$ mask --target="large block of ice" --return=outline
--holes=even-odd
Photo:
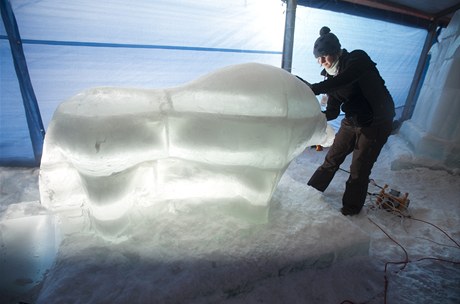
[[[46,273],[51,267],[58,250],[60,240],[56,228],[55,217],[36,201],[9,205],[6,210],[2,215],[0,227],[0,294],[20,294],[29,291],[41,282]]]
[[[85,207],[94,219],[108,222],[120,219],[134,206],[162,206],[167,203],[214,203],[227,202],[257,207],[265,211],[281,176],[291,161],[307,146],[323,143],[326,139],[326,122],[316,98],[309,88],[288,72],[269,65],[250,63],[220,69],[183,86],[165,89],[97,88],[85,91],[64,102],[58,107],[48,128],[45,140],[40,175],[40,194],[42,203],[53,210]]]

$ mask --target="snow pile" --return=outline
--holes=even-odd
[[[283,173],[289,164],[305,147],[326,142],[326,120],[312,91],[295,77],[282,69],[262,64],[250,63],[223,68],[183,86],[170,89],[146,90],[111,88],[96,88],[79,94],[59,106],[49,126],[45,140],[40,177],[41,204],[52,210],[88,209],[92,222],[105,234],[117,236],[129,228],[138,207],[151,207],[156,211],[184,207],[180,205],[199,203],[224,205],[266,220],[268,204]]]

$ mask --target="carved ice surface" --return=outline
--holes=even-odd
[[[326,121],[316,98],[309,88],[288,72],[269,65],[250,63],[232,66],[218,70],[181,87],[154,90],[123,88],[94,88],[78,94],[59,106],[50,122],[45,139],[40,176],[40,193],[42,205],[54,210],[65,210],[76,208],[88,209],[92,218],[99,222],[119,220],[134,206],[163,207],[169,203],[179,204],[196,203],[227,203],[242,206],[262,207],[265,211],[278,182],[290,162],[308,146],[323,143],[326,138]]]

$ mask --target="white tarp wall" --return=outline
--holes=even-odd
[[[223,66],[248,62],[259,62],[281,67],[286,5],[280,0],[154,0],[123,1],[119,0],[79,0],[69,1],[47,0],[10,0],[18,25],[32,83],[41,113],[43,123],[46,128],[58,104],[82,90],[98,86],[110,86],[144,88],[160,88],[180,85]],[[292,72],[312,82],[321,80],[320,69],[312,55],[312,48],[321,26],[328,25],[348,50],[359,48],[365,49],[376,62],[398,107],[403,107],[427,31],[369,19],[298,6],[296,23]],[[0,86],[0,165],[27,164],[33,157],[28,130],[5,29],[1,24],[0,30],[1,71]]]
[[[138,0],[134,1],[92,0],[65,1],[47,0],[40,1],[11,0],[11,4],[16,17],[33,86],[36,93],[45,129],[59,103],[80,91],[94,86],[114,86],[144,88],[170,87],[182,84],[223,66],[247,62],[257,62],[280,66],[284,31],[284,6],[280,0],[197,1],[189,0],[170,1],[166,0]],[[18,89],[7,92],[16,78],[3,23],[0,34],[2,62],[1,89],[1,99],[0,158],[20,161],[33,158],[21,97]]]
[[[446,30],[443,31],[439,38],[439,42],[430,49],[431,58],[425,81],[420,93],[412,118],[403,124],[400,131],[401,136],[410,143],[414,156],[426,165],[431,165],[432,160],[437,160],[451,169],[460,167],[460,122],[459,118],[460,112],[460,11],[457,11]]]

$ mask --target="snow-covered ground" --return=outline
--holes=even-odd
[[[384,210],[375,209],[372,196],[361,214],[351,217],[343,217],[339,211],[347,173],[339,170],[330,186],[323,194],[307,186],[307,181],[326,153],[308,149],[293,161],[283,177],[272,200],[267,224],[237,217],[232,210],[220,210],[209,206],[179,209],[156,216],[139,216],[130,239],[113,243],[98,237],[89,229],[60,238],[53,228],[60,226],[59,221],[39,204],[38,169],[0,168],[0,205],[1,247],[0,274],[2,281],[0,303],[178,303],[386,303],[409,303],[460,303],[460,177],[458,171],[439,168],[435,162],[429,163],[412,158],[403,141],[397,136],[391,136],[371,174],[378,186],[387,184],[392,188],[409,193],[411,219],[399,217]],[[17,273],[31,271],[20,268],[10,269],[21,260],[20,255],[41,261],[32,269],[37,278],[25,277]],[[378,192],[380,188],[370,185],[369,192]],[[15,250],[17,254],[15,262],[10,256]],[[16,278],[12,286],[7,284],[10,278]],[[347,161],[341,168],[348,169]],[[426,165],[412,167],[414,163]],[[49,268],[45,275],[40,273]],[[388,285],[385,289],[385,275]]]

